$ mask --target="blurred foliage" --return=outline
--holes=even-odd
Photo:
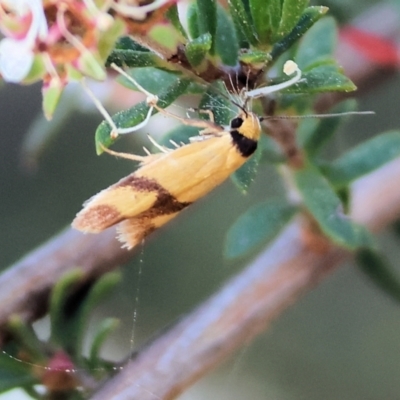
[[[82,285],[83,273],[77,268],[65,274],[54,287],[50,299],[50,338],[46,341],[40,340],[31,326],[24,323],[18,316],[14,316],[10,319],[8,328],[10,340],[0,355],[0,393],[19,387],[24,389],[31,397],[39,399],[46,398],[61,398],[82,399],[87,398],[88,391],[92,390],[106,377],[119,368],[115,364],[102,358],[101,354],[102,346],[105,341],[118,325],[118,321],[114,318],[104,319],[92,335],[88,356],[83,355],[83,347],[90,315],[99,304],[120,281],[120,274],[115,272],[105,274],[94,283]],[[36,390],[38,385],[42,385],[47,389],[45,394]]]

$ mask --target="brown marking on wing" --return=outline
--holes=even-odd
[[[133,174],[113,186],[116,187],[131,187],[140,192],[156,192],[156,200],[151,208],[141,213],[136,217],[141,218],[153,218],[162,215],[166,215],[180,211],[192,203],[186,202],[180,202],[165,188],[159,184],[156,180],[143,176],[137,176]]]
[[[110,223],[111,220],[113,224],[120,222],[123,218],[121,214],[115,207],[105,204],[99,204],[91,207],[88,213],[85,208],[80,212],[78,213],[72,224],[73,227],[84,232],[96,233],[104,230],[104,226]]]
[[[132,175],[122,182],[122,186],[130,186],[139,191],[149,191],[157,193],[156,200],[151,208],[139,214],[133,218],[127,219],[121,222],[117,228],[118,234],[118,239],[123,243],[123,247],[130,249],[134,247],[144,239],[145,237],[177,215],[182,210],[192,203],[180,202],[165,189],[154,180],[146,177],[137,177]]]
[[[133,173],[112,186],[115,188],[120,187],[124,187],[128,186],[133,188],[141,192],[157,192],[165,190],[162,186],[158,184],[156,180],[146,177],[137,176]]]

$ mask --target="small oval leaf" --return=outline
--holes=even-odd
[[[187,39],[188,39],[188,36],[180,20],[178,11],[177,4],[172,4],[169,8],[166,13],[166,16],[171,23],[177,31],[178,31],[182,38]]]
[[[318,60],[323,60],[332,56],[336,46],[337,32],[337,27],[334,19],[330,17],[326,17],[315,23],[306,33],[301,40],[295,56],[296,62],[301,69],[304,70],[311,65],[318,62]]]
[[[61,279],[57,282],[52,291],[50,301],[50,310],[49,310],[51,325],[51,341],[59,345],[64,348],[66,348],[70,342],[70,338],[66,329],[68,322],[65,316],[64,308],[69,294],[71,293],[71,289],[81,281],[84,275],[81,269],[74,269],[63,275]]]
[[[334,65],[332,59],[332,63],[330,62],[326,65],[320,65],[308,71],[302,75],[302,80],[281,92],[287,93],[304,93],[311,94],[332,91],[348,92],[356,90],[356,86],[352,83],[350,79],[343,74],[336,65]]]
[[[315,156],[332,137],[342,123],[350,117],[348,116],[337,116],[333,117],[327,118],[318,121],[314,128],[309,130],[308,132],[303,131],[301,135],[301,129],[298,130],[298,137],[300,144],[305,150],[310,157]],[[353,98],[340,103],[329,110],[329,113],[339,113],[337,114],[353,111],[355,111],[357,107],[357,103]],[[316,121],[304,119],[300,125],[306,124],[315,122]]]
[[[279,25],[278,34],[281,37],[285,36],[291,32],[298,24],[300,19],[304,12],[310,0],[284,0],[282,6],[281,16],[281,20]]]
[[[388,262],[383,255],[369,249],[364,249],[356,253],[356,261],[361,269],[372,281],[375,284],[395,300],[400,302],[400,278],[393,268]]]
[[[223,64],[231,66],[235,66],[237,62],[238,58],[239,48],[238,41],[235,29],[233,22],[230,17],[222,6],[218,5],[217,10],[217,30],[215,38],[216,53],[220,56]]]
[[[297,210],[295,206],[289,204],[283,199],[271,200],[253,206],[240,216],[234,224],[229,229],[225,242],[225,249],[224,253],[227,258],[234,258],[242,256],[258,246],[265,245],[274,239],[288,223]]]
[[[204,94],[201,99],[199,105],[199,110],[210,110],[213,114],[215,122],[219,125],[228,125],[236,112],[233,109],[232,105],[228,98],[221,95],[220,93],[224,93],[225,90],[221,83],[222,82],[215,82],[209,86]],[[209,116],[205,114],[201,114],[199,115],[205,119],[209,119]]]
[[[200,35],[210,34],[210,45],[209,49],[211,54],[214,54],[215,43],[215,39],[217,28],[217,5],[215,0],[197,0],[198,14],[198,23]]]
[[[258,170],[258,166],[261,159],[262,154],[262,150],[259,146],[256,151],[249,160],[231,175],[232,180],[242,193],[247,193],[248,189],[255,178],[257,174]]]
[[[334,186],[341,187],[346,186],[356,179],[375,170],[390,161],[400,156],[400,131],[389,131],[371,139],[355,147],[339,158],[332,163],[324,167],[323,171],[325,175]]]
[[[253,28],[253,23],[249,14],[246,9],[244,4],[242,0],[228,0],[229,8],[231,14],[236,28],[240,34],[244,36],[248,42],[253,45],[257,45],[258,41],[255,35]]]
[[[278,35],[274,39],[273,41],[276,42],[271,52],[271,56],[274,60],[277,58],[287,50],[297,41],[304,35],[306,31],[328,11],[327,7],[318,6],[320,7],[310,7],[306,8],[296,25],[291,32],[282,38],[282,36]]]
[[[254,26],[255,31],[259,40],[261,44],[269,45],[273,43],[272,42],[271,36],[278,30],[281,19],[281,13],[282,9],[281,0],[271,0],[267,1],[263,0],[249,0],[249,5]]]
[[[187,43],[185,50],[185,53],[188,60],[193,67],[197,67],[201,65],[201,64],[205,59],[212,46],[212,37],[210,33],[205,33]]]
[[[358,248],[371,246],[372,240],[365,228],[352,222],[350,218],[342,211],[343,208],[339,198],[323,175],[321,175],[313,166],[308,166],[303,169],[295,172],[294,177],[305,206],[312,216],[314,217],[323,233],[331,239],[335,243],[346,248],[353,250]]]

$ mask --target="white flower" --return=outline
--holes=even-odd
[[[48,32],[47,23],[43,8],[42,0],[15,0],[11,1],[7,0],[0,1],[0,6],[5,6],[8,10],[12,10],[17,17],[25,17],[29,12],[32,16],[30,27],[22,39],[18,39],[7,37],[0,42],[0,73],[6,81],[15,83],[23,80],[27,75],[31,69],[34,58],[34,49],[37,39],[45,40]]]
[[[18,83],[24,79],[30,71],[34,58],[34,54],[31,48],[24,43],[24,41],[15,40],[10,38],[4,38],[0,44],[0,72],[4,80],[8,82]]]

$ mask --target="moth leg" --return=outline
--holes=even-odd
[[[158,149],[163,153],[169,153],[171,150],[166,147],[161,145],[152,137],[148,134],[147,136],[150,142]]]
[[[215,120],[213,111],[208,109],[207,109],[189,108],[188,111],[196,111],[201,114],[204,114],[208,115],[210,122],[213,122],[211,123],[215,124]],[[189,114],[188,117],[190,120]]]
[[[126,159],[134,161],[145,162],[148,157],[152,155],[145,156],[141,156],[128,153],[121,152],[117,152],[109,149],[110,148],[107,148],[100,143],[99,144],[103,151],[109,154],[117,157]]]
[[[158,97],[144,89],[134,78],[130,76],[122,69],[115,64],[111,64],[111,67],[137,86],[139,90],[143,93],[147,95],[146,101],[150,107],[148,114],[145,120],[131,129],[137,130],[145,124],[146,124],[152,113],[153,109],[155,109],[162,114],[175,119],[185,125],[203,128],[202,134],[216,134],[224,131],[224,128],[214,123],[214,116],[210,110],[203,110],[199,112],[207,113],[210,117],[210,121],[203,120],[199,119],[192,119],[181,117],[170,112],[162,108],[158,104]],[[118,127],[116,131],[121,131]]]
[[[149,104],[162,114],[175,119],[185,125],[199,128],[203,128],[202,133],[207,132],[204,134],[217,134],[224,131],[224,128],[216,124],[212,121],[203,120],[197,119],[192,119],[181,117],[166,110],[162,108],[154,101],[150,100]]]

